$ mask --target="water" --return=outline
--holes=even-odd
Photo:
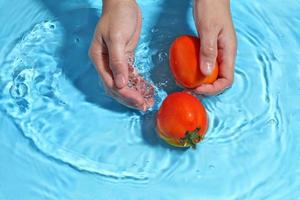
[[[279,2],[275,0],[259,1],[244,1],[232,0],[232,13],[237,32],[239,46],[233,87],[218,96],[201,98],[208,111],[210,126],[206,139],[195,149],[184,150],[173,148],[163,143],[155,134],[154,121],[155,112],[167,94],[178,90],[168,68],[168,48],[173,39],[182,34],[196,34],[191,12],[191,5],[190,1],[154,0],[139,1],[143,14],[143,28],[139,45],[136,54],[135,64],[144,77],[156,85],[156,103],[153,109],[145,114],[123,107],[110,98],[106,96],[96,72],[88,58],[87,51],[98,17],[101,12],[99,2],[87,1],[13,0],[15,1],[0,1],[1,14],[0,49],[0,147],[0,199],[169,199],[282,199],[295,200],[300,199],[300,137],[298,133],[300,126],[300,84],[300,36],[298,29],[300,22],[300,5],[298,0]]]

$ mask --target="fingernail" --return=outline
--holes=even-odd
[[[116,76],[115,81],[117,87],[120,88],[124,87],[125,85],[125,79],[123,75],[120,74]]]
[[[210,75],[211,74],[213,70],[213,66],[212,62],[205,62],[204,65],[204,72],[203,70],[204,75]]]
[[[206,62],[206,66],[207,72],[208,75],[212,73],[213,69],[213,64],[210,62]]]

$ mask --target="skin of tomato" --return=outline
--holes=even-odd
[[[187,131],[193,131],[197,128],[201,128],[198,134],[204,136],[207,130],[208,126],[207,114],[204,107],[197,98],[187,93],[183,92],[178,92],[170,95],[165,99],[157,114],[157,131],[160,137],[170,144],[176,146],[181,146],[178,140],[184,137]]]
[[[219,71],[219,67],[217,62],[211,75],[205,77],[201,72],[199,67],[200,65],[199,59],[200,49],[200,41],[197,37],[186,35],[177,38],[172,44],[170,50],[170,64],[171,70],[174,76],[177,83],[182,86],[188,88],[196,88],[202,84],[206,84],[213,83],[217,79]]]

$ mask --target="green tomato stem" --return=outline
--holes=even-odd
[[[199,126],[197,129],[196,127],[196,129],[192,131],[188,131],[185,133],[185,137],[181,138],[179,141],[180,144],[184,146],[190,145],[193,149],[197,149],[196,148],[197,143],[198,143],[205,138],[203,136],[198,134],[198,133],[200,130]]]

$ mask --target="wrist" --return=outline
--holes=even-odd
[[[119,3],[135,3],[136,5],[136,0],[102,0],[102,2],[103,8],[117,5]]]
[[[230,4],[230,0],[194,0],[194,3],[221,3]]]
[[[121,7],[127,7],[125,6],[134,7],[138,7],[137,2],[136,4],[136,0],[102,0],[103,4],[102,5],[102,11],[104,12],[108,12],[113,8],[120,6]]]

